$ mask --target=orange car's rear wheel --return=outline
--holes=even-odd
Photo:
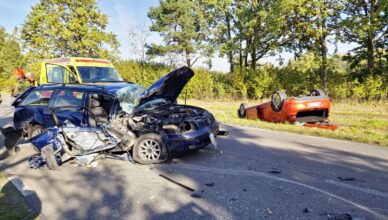
[[[244,118],[246,116],[246,112],[247,104],[245,103],[241,103],[241,104],[237,112],[238,113],[238,117],[240,118]]]
[[[271,106],[273,110],[273,111],[277,112],[281,111],[282,107],[284,102],[288,97],[285,93],[279,90],[275,92],[274,92],[271,97]]]
[[[323,90],[319,89],[316,89],[316,88],[310,91],[310,93],[311,96],[325,96],[325,92]]]

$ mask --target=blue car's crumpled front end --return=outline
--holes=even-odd
[[[171,134],[167,134],[167,140],[169,150],[172,156],[178,156],[186,152],[197,150],[206,146],[212,143],[212,137],[214,138],[218,135],[219,129],[219,125],[217,121],[210,115],[209,118],[204,120],[199,120],[195,122],[197,130],[180,133]]]
[[[123,121],[129,121],[129,130],[134,133],[138,137],[150,133],[157,134],[162,138],[169,152],[170,156],[178,156],[186,152],[197,150],[206,146],[213,142],[215,145],[215,138],[219,133],[219,125],[212,114],[206,110],[198,107],[185,105],[171,104],[165,104],[149,109],[150,108],[138,111],[131,115],[125,114],[122,116],[116,117],[115,124],[121,125],[126,123]]]

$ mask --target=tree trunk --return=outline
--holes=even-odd
[[[243,52],[242,43],[240,40],[239,51],[239,63],[240,71],[242,69],[243,65]]]
[[[245,55],[244,53],[244,61],[245,59],[244,65],[247,69],[249,65],[248,60],[248,58],[249,50],[251,46],[251,37],[247,36],[246,43],[246,47],[244,51]]]
[[[318,40],[320,46],[321,54],[321,67],[322,75],[323,81],[322,79],[323,87],[324,91],[327,92],[328,83],[328,79],[327,60],[327,49],[326,40],[327,36],[325,31],[327,31],[326,20],[326,18],[324,17],[320,17],[320,21],[319,26],[320,26],[321,34]],[[323,10],[326,10],[322,8],[320,8],[320,16],[324,15],[323,14]]]
[[[323,87],[325,92],[327,92],[328,82],[328,78],[327,61],[327,47],[325,37],[321,37],[320,41],[321,53],[321,68],[323,80]]]
[[[256,52],[256,48],[253,44],[252,46],[251,57],[251,66],[254,71],[256,68],[256,61],[257,57]]]
[[[185,51],[186,59],[186,63],[187,67],[191,68],[191,64],[190,51],[186,49]]]
[[[230,71],[231,73],[234,72],[233,56],[233,53],[231,52],[229,52],[228,58],[229,56],[228,60],[229,58],[230,67]]]
[[[367,69],[369,74],[373,72],[374,68],[374,50],[373,39],[369,34],[367,41]]]
[[[367,63],[368,73],[370,74],[373,72],[375,64],[374,59],[374,50],[375,50],[373,42],[374,36],[373,38],[373,33],[372,29],[375,25],[374,22],[376,15],[376,10],[377,10],[375,6],[376,4],[374,0],[371,0],[370,2],[369,21],[369,25],[367,43]]]
[[[226,13],[226,17],[225,15],[227,26],[227,31],[228,41],[230,41],[232,37],[231,23],[230,14],[228,13]],[[228,49],[230,50],[228,53],[228,59],[230,66],[230,72],[232,73],[234,70],[233,55],[233,51],[232,49]]]

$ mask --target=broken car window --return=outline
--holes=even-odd
[[[34,90],[36,91],[33,91],[25,98],[21,104],[22,105],[33,105],[44,106],[48,106],[49,101],[53,93],[53,90],[46,90],[40,91]]]
[[[132,114],[135,106],[138,104],[141,97],[141,94],[145,91],[145,87],[135,84],[131,84],[127,86],[120,89],[116,92],[116,94],[120,103],[120,105],[123,111],[127,112],[128,114]]]
[[[55,97],[53,106],[57,107],[74,106],[81,106],[83,105],[83,101],[84,93],[82,92],[70,90],[62,90],[57,92]]]
[[[170,103],[170,102],[164,99],[160,98],[156,99],[155,99],[147,102],[141,105],[141,106],[138,108],[143,110],[146,109],[150,109],[161,106],[165,105]]]

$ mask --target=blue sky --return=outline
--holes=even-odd
[[[131,51],[130,40],[128,35],[129,27],[134,26],[149,25],[150,23],[147,14],[149,7],[158,5],[159,0],[98,0],[99,7],[102,12],[108,15],[109,19],[108,29],[116,34],[121,44],[120,50],[122,58],[133,58],[134,54]],[[9,33],[16,27],[20,27],[30,10],[32,5],[36,4],[39,0],[0,0],[0,26],[3,26]],[[228,72],[229,65],[225,59],[221,58],[213,58],[213,70]],[[162,43],[161,39],[157,33],[152,33],[148,39],[149,43]],[[339,53],[345,53],[356,45],[343,44],[339,44]],[[261,62],[270,62],[274,63],[278,57],[278,54],[277,56],[264,58]],[[282,57],[287,60],[293,56],[290,54],[282,53]],[[329,48],[329,52],[334,50],[334,46],[332,44]],[[201,65],[199,62],[197,65]]]

